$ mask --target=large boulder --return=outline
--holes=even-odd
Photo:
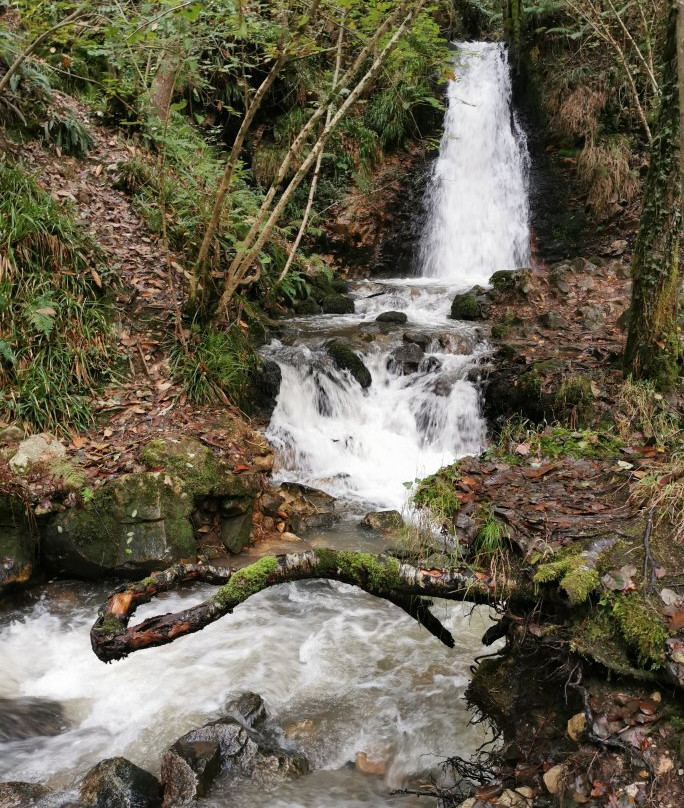
[[[336,367],[341,370],[347,370],[363,389],[367,389],[372,384],[372,378],[370,372],[361,359],[349,346],[337,340],[335,340],[327,344],[326,349],[328,355]]]
[[[0,493],[0,592],[7,587],[25,584],[32,577],[37,559],[39,538],[26,504],[19,496]]]
[[[132,576],[166,567],[180,560],[195,561],[196,549],[190,515],[193,509],[193,497],[182,479],[167,472],[142,472],[124,475],[104,484],[86,505],[59,514],[51,519],[46,526],[43,544],[43,559],[52,572],[79,577],[97,577],[109,573],[127,574]]]
[[[482,306],[473,292],[466,292],[468,293],[457,294],[454,298],[452,302],[450,314],[451,319],[470,321],[482,319],[484,315]]]
[[[26,471],[32,466],[39,463],[44,463],[65,455],[66,450],[63,444],[55,437],[46,433],[34,435],[22,441],[19,445],[16,452],[9,461],[10,468],[16,473],[20,474]]]
[[[164,808],[187,805],[207,794],[215,778],[221,773],[225,789],[229,780],[247,779],[266,784],[303,775],[309,771],[309,764],[304,756],[284,746],[280,729],[268,722],[263,701],[257,694],[247,694],[228,705],[227,715],[200,728],[191,731],[180,738],[163,757],[161,771],[164,788]]]
[[[154,776],[123,757],[116,757],[101,761],[86,774],[80,788],[82,804],[87,808],[155,808],[161,804],[161,786]]]
[[[489,280],[492,287],[492,294],[495,298],[505,293],[510,294],[512,293],[522,297],[527,297],[531,289],[531,283],[532,273],[531,269],[526,268],[509,271],[505,270],[496,271]]]
[[[376,322],[396,324],[402,325],[407,323],[408,317],[404,312],[396,311],[388,311],[380,313],[376,318]]]

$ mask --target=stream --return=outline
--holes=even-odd
[[[488,738],[483,725],[472,725],[462,698],[472,661],[483,649],[479,641],[490,620],[488,609],[438,601],[434,608],[457,642],[455,650],[446,648],[395,606],[343,584],[313,581],[279,586],[252,597],[230,616],[172,645],[139,653],[107,667],[92,654],[88,635],[97,607],[107,597],[106,585],[54,582],[23,595],[0,613],[0,780],[36,781],[66,791],[44,806],[63,804],[84,772],[102,758],[122,755],[157,774],[163,752],[183,733],[220,715],[227,701],[247,690],[262,694],[270,713],[312,763],[312,774],[271,791],[246,787],[222,793],[219,782],[203,808],[368,808],[417,805],[417,798],[389,793],[440,773],[439,763],[452,754],[468,755]],[[342,525],[307,536],[320,544],[354,546],[358,519],[370,510],[398,509],[411,519],[406,496],[415,480],[482,447],[485,427],[473,378],[487,345],[477,327],[447,319],[454,292],[485,282],[495,272],[528,265],[527,148],[511,107],[510,73],[505,48],[500,44],[466,43],[458,46],[443,139],[425,198],[427,215],[419,262],[413,277],[356,281],[351,285],[357,311],[352,315],[296,318],[288,322],[285,334],[263,350],[282,367],[283,385],[266,435],[277,451],[276,481],[296,481],[338,496],[346,518]],[[373,378],[366,392],[346,371],[334,369],[323,348],[330,338],[344,340],[361,355]],[[20,709],[46,711],[47,719],[30,738],[7,740],[2,724],[7,699]],[[183,609],[207,597],[209,586],[164,595],[136,613],[136,623],[155,613]],[[403,372],[394,352],[409,343],[404,334],[418,335],[424,350],[416,366]],[[353,764],[359,753],[384,759],[385,776],[362,774]],[[407,324],[375,323],[378,314],[391,310],[405,313]],[[366,548],[383,548],[365,533]],[[422,797],[420,806],[436,804]]]

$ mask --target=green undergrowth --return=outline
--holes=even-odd
[[[508,528],[496,516],[491,503],[485,502],[478,509],[475,515],[475,519],[478,525],[478,529],[473,544],[473,551],[478,559],[489,559],[497,555],[501,555],[507,548]]]
[[[550,425],[540,429],[535,428],[526,421],[511,419],[502,426],[497,442],[484,453],[489,457],[503,460],[512,465],[527,463],[530,457],[554,459],[566,457],[577,459],[612,460],[620,456],[620,451],[624,444],[619,436],[608,430],[574,430],[567,427]]]
[[[67,432],[70,428],[83,429],[93,421],[91,397],[111,377],[113,360],[110,324],[112,309],[104,289],[113,282],[96,242],[74,220],[67,209],[63,209],[20,168],[0,161],[0,415],[9,420],[19,420],[32,429]]]
[[[551,562],[538,566],[534,574],[534,582],[540,584],[558,582],[568,595],[571,604],[576,605],[586,602],[591,594],[597,590],[600,585],[600,575],[595,566],[587,564],[587,560],[580,554],[574,554],[568,553],[563,557]]]
[[[461,503],[454,486],[459,482],[461,476],[459,463],[442,468],[436,473],[421,480],[413,496],[413,500],[416,506],[430,510],[436,518],[445,520],[453,518],[460,511]]]

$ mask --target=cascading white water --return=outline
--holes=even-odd
[[[485,737],[481,728],[471,726],[461,698],[488,614],[457,604],[436,604],[442,620],[455,637],[458,648],[449,651],[395,607],[344,585],[310,581],[271,589],[237,608],[232,616],[170,646],[141,652],[111,666],[103,666],[90,651],[88,631],[105,591],[65,584],[48,587],[29,608],[7,608],[0,616],[0,723],[5,700],[45,699],[62,704],[68,725],[59,734],[22,740],[0,739],[0,780],[31,780],[69,788],[98,759],[121,754],[157,772],[163,751],[182,733],[219,715],[226,699],[248,689],[261,693],[275,718],[285,724],[306,721],[307,732],[296,741],[318,771],[273,793],[229,789],[202,802],[208,808],[371,808],[414,805],[410,797],[388,797],[386,790],[435,767],[441,757],[473,751]],[[268,433],[280,455],[280,476],[330,491],[350,502],[353,511],[379,507],[401,507],[407,494],[404,485],[481,446],[483,430],[476,388],[468,379],[483,349],[476,328],[446,319],[455,289],[487,280],[491,272],[526,264],[528,254],[523,142],[510,111],[510,85],[503,46],[475,44],[460,47],[456,81],[450,87],[446,130],[429,197],[429,220],[423,244],[423,278],[356,283],[356,315],[292,320],[288,335],[265,351],[281,365],[284,380]],[[348,341],[363,357],[373,377],[368,392],[330,363],[323,346],[332,337]],[[177,611],[208,595],[204,587],[198,592],[173,594],[138,611],[136,621],[158,611]],[[363,751],[385,755],[388,768],[384,779],[374,780],[345,765]],[[426,348],[418,367],[400,375],[389,354],[417,337]],[[409,319],[405,326],[374,324],[378,312],[401,309]],[[43,805],[60,806],[68,796]]]
[[[442,142],[428,193],[429,208],[428,225],[422,241],[421,257],[422,275],[456,283],[485,284],[495,271],[529,266],[529,215],[527,189],[528,155],[523,134],[511,105],[511,80],[506,48],[500,43],[460,43],[455,67],[455,80],[450,82],[448,92],[449,103]]]

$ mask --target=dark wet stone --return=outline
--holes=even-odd
[[[376,318],[376,322],[390,323],[402,325],[406,323],[408,319],[407,315],[403,312],[397,311],[389,311],[379,314]]]
[[[249,397],[250,411],[257,412],[270,415],[275,407],[282,380],[282,372],[280,367],[275,361],[264,358],[254,376]]]
[[[321,305],[323,313],[328,314],[353,314],[355,310],[355,306],[354,302],[350,297],[340,294],[330,294],[322,298]]]
[[[554,312],[550,311],[539,316],[539,323],[545,328],[556,330],[564,329],[569,327],[569,322],[562,316]]]
[[[406,343],[392,350],[387,364],[402,375],[407,375],[416,372],[424,356],[424,352],[419,346],[414,343]]]
[[[153,808],[161,804],[161,786],[154,776],[123,757],[116,757],[101,761],[87,773],[81,785],[81,798],[85,808]]]
[[[478,300],[475,294],[468,292],[469,293],[459,294],[453,298],[450,315],[451,319],[470,321],[482,319],[483,315],[482,305]]]
[[[432,342],[432,338],[429,334],[413,331],[406,331],[403,335],[403,340],[408,343],[413,343],[417,345],[425,351],[429,347]]]
[[[442,368],[442,362],[437,357],[431,356],[422,360],[419,369],[423,372],[436,372]]]
[[[60,703],[31,698],[8,699],[0,698],[0,741],[12,741],[44,736],[55,736],[69,728]]]
[[[336,367],[341,370],[348,370],[352,376],[361,386],[364,389],[368,388],[372,382],[371,374],[359,356],[347,345],[339,341],[335,340],[327,345],[326,349],[328,354]]]

